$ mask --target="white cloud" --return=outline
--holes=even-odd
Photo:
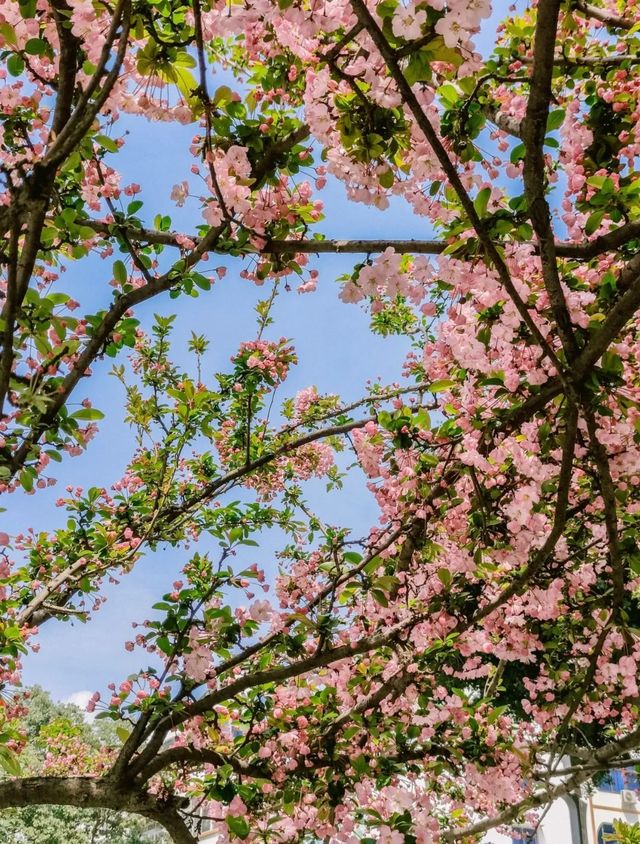
[[[92,695],[92,692],[88,690],[81,690],[71,694],[71,695],[64,700],[64,703],[73,704],[82,710],[85,720],[92,722],[95,718],[95,713],[88,713],[86,710],[87,705]]]

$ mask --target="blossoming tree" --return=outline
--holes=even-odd
[[[102,414],[82,396],[86,379],[112,357],[127,394],[127,417],[140,443],[123,478],[68,495],[64,525],[52,532],[2,533],[2,722],[0,809],[50,803],[133,812],[160,823],[177,843],[197,841],[197,817],[207,816],[222,841],[471,842],[493,827],[510,824],[611,767],[631,765],[639,745],[640,584],[640,244],[639,107],[640,4],[635,0],[539,0],[506,10],[493,53],[480,56],[473,39],[492,12],[490,0],[277,0],[5,0],[0,9],[1,192],[0,488],[6,499],[20,486],[32,494],[55,482],[55,465],[87,447]],[[117,722],[122,744],[97,753],[51,743],[49,767],[39,776],[20,775],[20,661],[43,627],[95,612],[105,580],[127,574],[144,553],[191,548],[185,570],[129,647],[154,665],[94,696],[89,706]],[[271,338],[270,302],[293,276],[310,296],[319,280],[309,256],[332,252],[360,254],[339,296],[370,310],[374,329],[407,336],[407,360],[402,379],[347,403],[309,387],[280,405],[275,394],[297,357],[291,342]],[[194,375],[170,357],[171,312],[184,296],[207,295],[212,271],[226,256],[241,257],[246,278],[270,290],[259,310],[259,327],[214,380],[199,371],[208,338],[193,336]],[[122,114],[129,128],[161,138],[164,122],[193,124],[193,144],[171,198],[202,210],[198,231],[175,232],[165,209],[148,208],[136,184],[121,184]],[[341,181],[351,201],[385,208],[391,195],[403,199],[436,239],[419,241],[332,241],[321,237],[322,193],[328,179]],[[338,484],[348,448],[379,506],[380,520],[363,539],[317,518],[305,495],[305,480],[315,476]],[[235,565],[236,551],[273,525],[284,535],[280,574]],[[60,267],[96,254],[105,259],[91,291],[104,302],[98,311],[65,293]],[[152,331],[142,332],[135,307],[154,297],[160,312]],[[230,84],[216,85],[215,71],[223,66]]]

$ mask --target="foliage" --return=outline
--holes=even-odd
[[[100,809],[84,810],[73,807],[72,806],[31,806],[21,809],[9,809],[0,815],[0,834],[3,840],[17,844],[143,844],[142,834],[147,824],[137,817]],[[91,746],[102,747],[106,741],[111,744],[118,741],[113,729],[105,729],[106,725],[98,723],[91,724],[84,720],[82,711],[71,704],[55,704],[46,692],[38,687],[30,687],[25,703],[26,711],[19,723],[27,738],[21,757],[23,774],[36,775],[47,769],[47,749],[51,741],[63,733],[79,733]]]
[[[640,841],[640,823],[629,824],[623,821],[617,820],[612,825],[614,829],[614,833],[608,833],[603,836],[604,841],[613,841],[619,844],[638,844]]]
[[[55,805],[135,813],[164,827],[176,843],[193,844],[200,824],[210,822],[217,840],[422,844],[477,840],[488,828],[523,822],[554,797],[583,788],[603,770],[632,764],[640,747],[638,678],[640,658],[640,206],[638,73],[640,6],[639,0],[537,0],[506,11],[490,55],[476,52],[476,34],[492,13],[490,0],[328,0],[322,5],[302,0],[5,0],[0,14],[1,234],[0,493],[38,495],[97,434],[104,411],[83,395],[85,380],[112,360],[137,446],[121,479],[99,477],[87,490],[71,486],[58,502],[67,513],[56,530],[0,534],[2,708],[0,810]],[[31,771],[22,727],[21,664],[44,624],[91,621],[108,582],[125,578],[144,553],[188,562],[126,647],[141,654],[141,671],[94,693],[88,708],[113,725],[120,743],[97,743],[80,721],[52,714],[37,732],[48,744],[41,772]],[[368,311],[373,331],[406,340],[406,364],[393,385],[376,382],[351,403],[312,386],[286,396],[289,372],[298,362],[294,323],[276,326],[273,305],[297,283],[299,293],[312,294],[320,276],[310,256],[334,252],[364,255],[340,280],[340,300]],[[267,290],[257,309],[257,330],[214,375],[206,361],[218,314],[208,335],[190,338],[190,364],[172,350],[174,317],[185,297],[212,297],[233,257],[243,261],[242,279]],[[130,132],[151,133],[161,143],[164,122],[192,126],[194,135],[169,198],[202,216],[196,231],[175,232],[172,217],[119,175]],[[341,181],[350,201],[385,209],[394,197],[435,230],[433,241],[329,241],[322,236],[323,190]],[[334,490],[346,477],[378,502],[379,521],[361,538],[347,512],[340,524],[327,524],[312,505],[313,478]],[[72,297],[63,272],[72,261],[85,268],[87,283]],[[281,538],[277,574],[259,543],[263,530]],[[159,308],[152,326],[142,320],[151,299]]]

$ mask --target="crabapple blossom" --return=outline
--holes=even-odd
[[[1,806],[60,802],[141,814],[164,827],[178,844],[195,844],[188,805],[198,805],[218,841],[449,844],[535,818],[551,797],[588,788],[594,772],[632,764],[640,750],[638,683],[640,664],[640,207],[639,2],[537,0],[506,9],[485,0],[275,2],[70,2],[6,0],[0,11],[0,138],[3,180],[0,185],[0,487],[10,516],[0,532],[0,724]],[[141,607],[123,648],[142,667],[124,678],[108,673],[87,708],[117,723],[122,743],[96,751],[74,734],[53,733],[38,781],[20,774],[23,660],[36,658],[40,628],[72,621],[89,623],[145,557],[159,561],[151,588],[165,578],[153,607]],[[404,348],[404,361],[390,384],[375,376],[348,398],[311,384],[304,322],[296,316],[334,279],[322,255],[342,256],[335,304]],[[13,525],[10,496],[23,491],[33,503],[65,474],[71,458],[109,443],[95,377],[112,366],[133,446],[121,474],[110,464],[89,484],[61,481],[54,528],[34,509],[30,530]],[[144,185],[125,175],[130,136],[161,146],[169,137],[175,123],[185,144],[174,156],[166,204],[193,207],[196,225],[178,227]],[[212,327],[190,336],[181,355],[174,323],[185,297],[200,297]],[[416,221],[403,240],[390,239],[386,226],[356,220],[362,204]],[[255,328],[215,296],[240,296],[239,284],[255,292]],[[323,221],[338,188],[351,211],[338,221],[340,241],[326,237]],[[360,341],[337,351],[370,366],[370,350]],[[568,746],[576,762],[561,781],[550,776]],[[223,354],[220,337],[237,322],[245,333]],[[321,307],[313,311],[324,345],[334,336]],[[72,261],[87,272],[82,286],[65,274]],[[357,513],[376,512],[365,528]]]

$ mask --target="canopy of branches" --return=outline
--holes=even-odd
[[[202,816],[222,841],[444,844],[476,841],[493,826],[535,822],[535,811],[565,792],[577,793],[607,768],[631,766],[640,748],[638,671],[640,662],[640,207],[639,0],[537,0],[512,6],[478,0],[6,0],[0,6],[0,488],[9,516],[0,537],[1,764],[0,810],[51,804],[136,813],[162,826],[177,844],[194,844]],[[187,561],[173,586],[158,587],[158,603],[127,649],[140,652],[140,673],[96,691],[88,707],[117,725],[118,746],[52,733],[45,767],[34,772],[25,761],[20,665],[44,626],[91,620],[108,581],[126,577],[143,555]],[[293,395],[287,389],[298,326],[274,321],[274,303],[331,282],[319,256],[330,253],[357,254],[339,288],[340,308],[367,310],[373,331],[405,340],[406,363],[392,384],[374,380],[356,402],[309,386]],[[59,528],[23,532],[11,529],[14,497],[42,494],[99,433],[104,411],[85,396],[91,374],[112,367],[120,380],[137,446],[121,479],[102,471],[90,488],[62,492]],[[186,296],[207,302],[215,285],[262,285],[256,331],[244,339],[223,372],[207,367],[207,344],[236,310],[211,311],[211,333],[191,338],[188,365],[171,350],[172,322]],[[414,241],[324,239],[323,195],[345,190],[353,209],[404,202],[426,239]],[[192,145],[175,164],[175,186],[164,207],[157,207],[119,172],[132,132],[160,146],[169,122],[192,127]],[[333,491],[346,477],[364,497],[374,495],[379,519],[363,533],[347,507],[338,525],[322,520],[317,478]],[[201,224],[177,231],[168,213],[174,204],[192,207]],[[86,266],[82,291],[71,296],[62,270]],[[276,563],[259,545],[267,529],[282,538]],[[158,314],[153,324],[138,321],[151,299]],[[344,353],[368,358],[366,343]],[[248,546],[255,564],[237,564]]]

